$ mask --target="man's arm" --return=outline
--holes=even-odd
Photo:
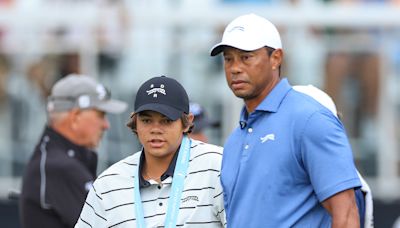
[[[353,189],[349,189],[344,191],[343,191],[336,194],[323,201],[322,204],[327,211],[329,212],[332,217],[332,228],[356,227],[360,227],[359,220],[359,216],[357,207],[355,199],[355,194]]]

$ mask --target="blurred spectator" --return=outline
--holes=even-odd
[[[32,146],[35,145],[36,141],[40,136],[40,131],[37,130],[41,128],[46,118],[45,107],[45,103],[55,79],[53,74],[51,74],[51,62],[46,58],[40,58],[40,59],[29,64],[27,66],[26,72],[14,71],[9,80],[7,85],[8,93],[11,99],[10,110],[12,116],[11,123],[11,128],[8,134],[10,134],[13,140],[12,150],[10,157],[13,157],[13,175],[18,176],[22,175],[22,171],[25,164],[29,157]]]
[[[10,63],[9,59],[6,55],[2,54],[0,54],[0,104],[3,104],[7,99],[7,84],[8,76],[10,69]]]
[[[0,0],[0,7],[10,7],[14,5],[15,1],[13,0]]]
[[[205,142],[209,142],[208,137],[205,131],[208,127],[216,128],[220,126],[220,124],[218,121],[210,119],[205,109],[199,104],[191,101],[190,106],[190,112],[193,113],[194,117],[194,127],[191,132],[189,136],[193,139]]]
[[[126,104],[117,100],[112,100],[109,93],[104,86],[98,83],[92,77],[81,75],[70,75],[56,82],[53,88],[47,104],[48,118],[48,123],[44,130],[43,134],[37,145],[25,171],[20,202],[21,223],[24,228],[51,227],[73,227],[77,220],[87,194],[96,175],[97,161],[97,155],[94,151],[99,144],[104,131],[110,127],[105,113],[122,113],[126,108]]]
[[[39,60],[34,62],[28,66],[27,75],[28,83],[37,90],[39,95],[44,102],[51,93],[51,88],[55,81],[57,81],[59,78],[56,77],[54,59],[50,56],[44,56],[44,57],[39,59]],[[66,74],[60,74],[63,75],[68,75]]]
[[[351,50],[347,51],[333,51],[327,55],[325,78],[325,88],[328,94],[330,94],[337,104],[343,111],[347,117],[346,125],[350,126],[350,132],[353,137],[360,137],[362,134],[362,124],[370,124],[366,121],[372,121],[376,118],[378,97],[379,93],[379,86],[380,82],[379,77],[379,65],[380,65],[378,53],[366,52],[351,53]]]
[[[60,55],[59,58],[59,69],[60,75],[76,74],[80,74],[81,72],[81,57],[79,53],[75,52],[70,52],[72,53],[65,53]]]
[[[78,25],[74,27],[70,27],[63,25],[57,25],[57,26],[49,28],[46,30],[43,43],[46,49],[52,50],[51,54],[46,55],[46,59],[51,61],[53,65],[55,74],[57,75],[80,74],[82,71],[82,50],[81,52],[82,46],[86,46],[89,45],[84,43],[87,42],[86,37],[88,32],[86,27],[82,25]]]
[[[107,18],[107,20],[101,20],[98,25],[96,33],[98,46],[99,50],[98,55],[98,63],[100,74],[100,76],[112,76],[118,68],[121,57],[128,41],[129,21],[129,17],[124,0],[102,0],[98,2],[100,10],[100,18]]]
[[[1,147],[0,152],[0,176],[7,176],[11,175],[11,163],[10,161],[11,157],[11,140],[10,134],[11,124],[11,117],[10,108],[11,102],[10,98],[8,94],[8,89],[7,89],[11,65],[10,61],[7,55],[0,54],[0,126],[1,124],[0,133],[0,143]]]
[[[325,91],[332,97],[338,108],[342,110],[349,121],[345,121],[353,136],[358,137],[362,134],[360,131],[364,120],[376,118],[378,97],[380,84],[379,75],[379,69],[380,65],[378,52],[373,49],[368,49],[369,47],[377,45],[379,33],[379,30],[371,28],[353,28],[331,27],[325,30],[326,35],[328,35],[337,48],[329,52],[326,62],[325,83]],[[361,3],[374,2],[370,0],[324,0],[324,2],[347,3]],[[351,91],[351,94],[346,94],[346,91]],[[382,3],[388,1],[378,1]],[[339,45],[336,41],[341,41]]]
[[[376,175],[375,157],[377,152],[377,147],[376,142],[370,137],[374,137],[373,130],[376,126],[380,89],[380,70],[381,64],[379,54],[379,40],[381,33],[380,28],[366,27],[359,28],[337,27],[330,27],[324,29],[323,33],[328,39],[330,47],[326,59],[324,85],[324,89],[332,98],[345,117],[343,120],[350,138],[358,142],[354,144],[354,148],[360,148],[360,150],[355,150],[356,154],[355,159],[358,167],[370,175]],[[344,4],[364,4],[377,1],[361,0],[325,0],[325,2]],[[388,1],[378,1],[383,3]]]
[[[292,2],[297,0],[279,0],[281,1],[275,0],[221,0],[225,3],[238,3],[255,4],[259,4],[263,3],[270,4],[279,4],[287,2]]]

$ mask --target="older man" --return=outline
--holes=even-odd
[[[111,99],[108,90],[91,77],[83,75],[69,75],[60,80],[53,86],[51,95],[48,100],[47,108],[49,120],[29,162],[26,168],[23,182],[22,193],[20,199],[20,216],[22,226],[26,228],[32,227],[50,227],[54,228],[61,227],[73,227],[78,218],[88,192],[92,185],[93,181],[96,177],[97,155],[93,150],[98,146],[103,134],[110,126],[105,113],[122,113],[126,108],[126,103]]]

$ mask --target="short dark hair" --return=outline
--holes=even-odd
[[[271,47],[265,46],[265,48],[269,57],[271,57],[272,53],[277,49],[275,49]],[[281,65],[279,65],[279,75],[281,71]]]
[[[131,129],[133,133],[137,134],[137,128],[136,130],[137,124],[137,117],[139,113],[136,113],[132,112],[130,116],[130,118],[126,126]],[[180,119],[184,128],[185,128],[188,126],[190,126],[188,131],[183,133],[187,134],[191,133],[193,129],[194,125],[193,123],[189,121],[189,114],[183,113]]]
[[[267,51],[269,57],[270,56],[272,55],[272,54],[276,49],[266,46],[265,47]]]

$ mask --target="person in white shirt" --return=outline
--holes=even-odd
[[[226,223],[222,189],[219,179],[223,148],[191,139],[187,136],[193,125],[193,114],[189,112],[189,101],[187,93],[180,83],[169,77],[162,76],[152,78],[142,84],[137,93],[134,106],[135,110],[132,114],[128,126],[137,136],[143,147],[141,151],[122,160],[113,165],[101,174],[94,183],[93,188],[89,193],[79,219],[75,227],[79,228],[90,227],[181,227],[224,227]]]

